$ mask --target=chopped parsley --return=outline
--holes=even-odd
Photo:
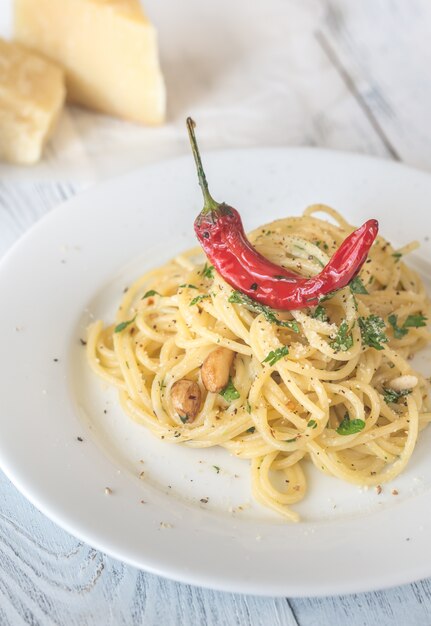
[[[325,242],[319,241],[315,242],[315,244],[317,247],[321,248],[326,251],[329,250],[329,246]]]
[[[226,401],[230,403],[231,402],[238,399],[240,396],[239,392],[238,392],[233,383],[231,378],[229,378],[229,381],[225,388],[220,392],[220,394],[225,400]]]
[[[192,284],[187,284],[186,283],[179,285],[179,288],[187,288],[198,289],[198,287],[196,287],[196,286]]]
[[[338,292],[338,290],[334,290],[323,296],[319,297],[319,303],[322,303],[330,299],[335,296]]]
[[[307,425],[307,427],[314,429],[318,428],[317,427],[317,422],[314,420],[310,420]]]
[[[246,432],[252,434],[255,432],[256,428],[253,426],[249,428],[249,430],[248,428]]]
[[[388,317],[388,320],[393,329],[395,339],[401,339],[408,333],[410,328],[419,328],[427,326],[427,318],[421,314],[413,315],[408,316],[401,328],[398,324],[398,315],[393,314]]]
[[[211,298],[210,297],[210,295],[206,294],[201,294],[192,299],[192,300],[189,305],[190,306],[196,305],[198,303],[205,299]]]
[[[417,314],[419,315],[409,315],[404,324],[404,328],[412,328],[426,327],[427,325],[427,317],[426,317],[421,314]]]
[[[202,271],[202,274],[205,278],[212,279],[214,278],[214,266],[205,263],[204,267]]]
[[[324,307],[320,305],[318,305],[312,314],[312,318],[324,322],[328,322],[329,318]]]
[[[161,295],[160,293],[154,290],[149,290],[143,295],[142,299],[143,299],[157,295]]]
[[[398,324],[398,316],[394,314],[393,314],[388,317],[388,321],[390,325],[391,325],[393,329],[394,337],[397,339],[401,339],[409,332],[407,328],[403,325],[403,327],[399,327]]]
[[[189,418],[189,416],[187,414],[183,416],[179,415],[181,416],[179,416],[182,423],[184,424],[188,422]]]
[[[365,427],[365,423],[362,419],[357,419],[351,420],[348,413],[346,413],[342,421],[336,431],[340,435],[346,436],[358,433],[362,431]]]
[[[330,346],[337,352],[343,351],[344,352],[349,350],[353,345],[353,337],[350,330],[349,326],[346,320],[344,320],[339,327],[337,335],[331,343]]]
[[[249,401],[250,400],[247,400],[246,405],[245,404],[247,413],[251,414],[251,405]]]
[[[399,399],[406,396],[411,394],[413,390],[409,389],[398,391],[392,389],[384,388],[383,391],[384,399],[387,404],[393,403],[397,403]]]
[[[283,346],[283,347],[277,349],[273,351],[270,351],[269,353],[263,361],[263,363],[267,363],[271,366],[275,365],[275,363],[281,359],[289,354],[289,350],[287,346]]]
[[[220,472],[220,467],[215,465],[211,466],[215,469],[217,474],[221,473]]]
[[[393,257],[396,261],[397,262],[402,258],[403,254],[399,252],[396,252],[392,254]]]
[[[384,332],[386,326],[384,320],[380,317],[375,315],[371,315],[367,318],[361,317],[357,318],[361,332],[362,340],[365,345],[380,351],[384,349],[383,344],[387,343],[388,339]]]
[[[365,295],[369,293],[360,277],[356,276],[350,283],[350,289],[353,294],[361,294]]]
[[[136,314],[133,318],[127,321],[122,322],[115,326],[114,333],[118,333],[121,332],[136,320]]]
[[[290,328],[292,330],[296,333],[300,333],[298,323],[295,321],[284,321],[279,319],[271,308],[257,302],[248,296],[237,290],[233,291],[228,300],[231,303],[243,305],[251,311],[258,314],[262,314],[268,322],[276,324],[277,326]]]

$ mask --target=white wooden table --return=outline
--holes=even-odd
[[[210,3],[197,0],[148,0],[146,7],[159,27],[163,63],[169,91],[169,122],[161,129],[140,128],[72,108],[67,110],[43,163],[31,169],[0,166],[0,256],[36,221],[62,201],[99,180],[146,163],[187,151],[184,117],[192,113],[199,122],[199,134],[204,148],[282,145],[311,145],[368,153],[431,170],[431,44],[431,5],[428,0],[220,0]],[[30,505],[0,472],[0,625],[71,625],[229,625],[372,626],[423,626],[431,624],[431,580],[384,592],[323,599],[262,599],[214,592],[171,582],[123,565],[85,545],[57,527]],[[1,0],[0,29],[3,34],[10,31],[11,0]]]

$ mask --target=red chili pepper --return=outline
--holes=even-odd
[[[204,198],[204,207],[195,221],[195,232],[207,256],[217,271],[230,285],[258,302],[276,309],[285,310],[293,310],[316,305],[321,297],[347,286],[358,273],[366,260],[370,249],[377,236],[379,226],[377,220],[370,220],[346,238],[329,262],[319,274],[310,278],[305,278],[271,262],[254,249],[245,234],[240,215],[237,210],[223,203],[217,203],[210,195],[194,132],[195,123],[188,117],[187,123],[192,149]]]

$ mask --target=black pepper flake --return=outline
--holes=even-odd
[[[54,362],[58,362],[60,360],[58,358],[54,358],[53,360]]]
[[[78,443],[79,442],[83,442],[83,438],[79,436],[77,438]]]
[[[79,339],[81,345],[84,346],[88,345],[87,344],[87,341],[86,341],[81,338],[80,337],[80,341]]]
[[[252,283],[254,284],[250,285],[250,289],[254,291],[256,291],[258,288],[258,284],[256,283]]]
[[[204,238],[209,239],[209,232],[204,232],[203,235]]]
[[[208,503],[209,499],[208,497],[204,498],[201,498],[200,501],[201,503],[206,504]]]

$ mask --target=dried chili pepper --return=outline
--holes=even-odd
[[[216,202],[210,195],[194,132],[195,121],[188,117],[187,125],[198,174],[199,181],[204,197],[204,207],[196,219],[194,225],[196,234],[207,256],[219,274],[233,287],[256,301],[276,309],[285,310],[293,310],[316,305],[321,297],[347,286],[358,273],[367,258],[370,249],[378,234],[378,221],[373,219],[368,221],[346,238],[329,262],[318,275],[309,278],[305,278],[271,262],[256,251],[246,237],[241,218],[237,210],[227,204]]]

